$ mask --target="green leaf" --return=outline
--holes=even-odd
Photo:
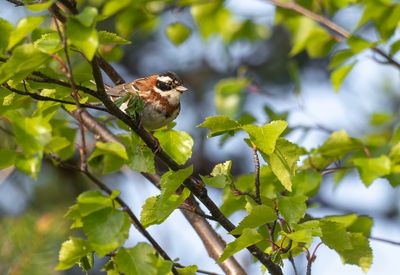
[[[52,54],[62,49],[63,47],[62,43],[61,43],[59,35],[55,32],[50,32],[52,33],[47,33],[42,35],[41,38],[37,39],[34,43],[35,48],[36,48],[43,52],[48,54]]]
[[[190,195],[190,191],[185,187],[180,195],[175,194],[171,195],[167,198],[160,199],[160,196],[154,196],[147,199],[142,207],[142,210],[140,220],[143,226],[147,227],[153,224],[159,224],[166,220],[172,212],[182,204]]]
[[[131,275],[139,275],[143,274],[150,275],[164,275],[171,274],[171,271],[173,263],[162,259],[151,246],[145,243],[138,243],[135,247],[129,248],[123,248],[119,249],[116,255],[115,260],[116,265],[118,270],[120,274]]]
[[[311,230],[303,229],[301,230],[297,230],[293,232],[289,233],[285,233],[283,230],[281,234],[294,241],[297,242],[309,243],[312,242],[313,237],[313,233]]]
[[[250,139],[262,153],[269,155],[274,152],[276,143],[279,137],[287,127],[287,122],[278,120],[279,121],[273,121],[263,126],[249,125],[245,125],[242,127],[249,135]]]
[[[186,198],[190,195],[190,191],[185,187],[181,194],[175,194],[175,193],[179,187],[193,172],[193,167],[192,165],[186,168],[176,171],[170,171],[164,174],[161,178],[161,195],[148,198],[142,208],[141,216],[141,220],[142,224],[146,227],[153,224],[158,224],[163,222],[175,209],[181,205]]]
[[[306,45],[306,49],[310,57],[313,58],[325,57],[330,51],[335,44],[335,41],[330,33],[326,32],[328,31],[321,27],[315,27],[311,32],[308,38],[307,44]]]
[[[188,39],[192,32],[192,30],[184,24],[180,23],[175,23],[168,25],[167,28],[166,27],[165,32],[168,38],[172,43],[176,45],[180,45]]]
[[[92,27],[81,24],[81,22],[74,18],[70,18],[67,22],[66,29],[67,27],[67,32],[66,32],[68,40],[71,44],[77,47],[84,54],[87,59],[92,60],[96,52],[99,43],[98,39],[98,35],[96,30],[92,25]]]
[[[373,219],[367,216],[357,216],[357,219],[351,224],[347,227],[347,230],[350,232],[362,233],[364,236],[369,237],[371,234],[371,230],[373,223]]]
[[[101,142],[96,142],[96,149],[97,147],[100,151],[109,153],[119,157],[126,160],[128,159],[127,153],[125,147],[121,144],[117,142],[109,142],[105,143]]]
[[[15,150],[7,149],[0,148],[0,170],[1,170],[10,166],[14,165],[16,159],[16,155],[17,155]]]
[[[352,264],[360,266],[364,273],[368,273],[367,272],[371,266],[373,258],[372,250],[369,244],[369,240],[365,236],[360,233],[349,233],[348,236],[351,243],[352,249],[348,249],[340,251],[339,253],[341,256],[344,263]]]
[[[370,48],[374,46],[374,44],[366,40],[359,37],[353,36],[351,36],[347,41],[348,44],[351,48],[354,53],[358,53],[368,48]]]
[[[395,55],[400,49],[400,39],[396,41],[391,45],[390,53],[391,55]]]
[[[50,0],[48,1],[43,3],[39,3],[33,4],[25,5],[26,9],[33,12],[39,12],[47,9],[56,1],[54,0]]]
[[[98,33],[99,39],[99,43],[102,44],[131,44],[131,41],[125,39],[121,37],[114,33],[105,31],[99,31]]]
[[[208,135],[209,138],[223,134],[227,132],[232,132],[241,129],[241,125],[237,122],[235,120],[231,120],[228,116],[211,116],[206,118],[204,122],[198,125],[197,127],[202,128],[207,128],[211,131]]]
[[[345,62],[355,55],[355,53],[350,49],[346,49],[344,50],[338,51],[331,57],[329,68],[332,69],[333,69],[337,67]]]
[[[245,96],[244,89],[249,85],[250,81],[244,78],[227,78],[219,81],[216,85],[214,89],[215,91],[215,95],[214,99],[216,108],[219,115],[225,115],[231,118],[237,117],[242,106],[243,105]]]
[[[371,125],[380,125],[385,124],[391,122],[394,118],[393,114],[385,112],[381,112],[379,113],[373,113],[370,117],[370,121]]]
[[[258,233],[256,229],[251,229],[245,228],[247,229],[244,229],[240,237],[239,237],[232,242],[228,244],[227,245],[224,250],[224,251],[220,257],[216,262],[220,263],[224,261],[231,256],[237,252],[247,247],[257,243],[263,240],[263,236]]]
[[[305,214],[305,212],[307,208],[306,203],[307,197],[303,195],[297,195],[293,196],[287,197],[282,197],[278,198],[278,207],[281,214],[289,224],[297,223]]]
[[[198,267],[196,265],[192,265],[190,266],[186,266],[182,268],[176,268],[178,272],[179,275],[195,275],[199,273],[197,273]]]
[[[149,149],[144,142],[136,133],[132,132],[131,137],[130,143],[127,149],[128,151],[128,166],[132,169],[138,172],[142,172],[154,174],[155,172],[154,155],[150,148]]]
[[[17,26],[11,33],[7,49],[11,49],[12,48],[30,33],[35,29],[45,20],[45,16],[40,16],[38,17],[29,17],[23,18],[19,21]]]
[[[193,140],[188,133],[170,129],[168,130],[163,130],[154,132],[155,137],[159,140],[161,148],[175,160],[179,164],[184,164],[190,158],[192,154]]]
[[[293,56],[299,53],[304,50],[306,46],[309,39],[308,39],[316,25],[316,23],[311,19],[307,17],[303,16],[296,18],[297,30],[292,36],[293,44],[293,46],[290,53],[290,56]]]
[[[162,175],[160,184],[161,186],[161,190],[160,203],[164,202],[163,201],[168,199],[171,195],[175,193],[178,188],[186,179],[192,175],[193,171],[193,165],[191,165],[183,169],[176,171],[169,171]]]
[[[207,177],[200,175],[201,179],[203,180],[206,185],[216,188],[223,188],[228,184],[227,177],[222,175],[218,176],[211,177]]]
[[[59,254],[59,262],[55,270],[66,270],[78,263],[81,259],[87,255],[92,252],[92,249],[89,242],[80,238],[70,237],[70,239],[62,244]]]
[[[281,183],[288,191],[292,191],[292,178],[295,174],[297,166],[297,162],[299,158],[304,152],[304,150],[296,145],[282,138],[279,138],[276,143],[275,149],[269,158],[269,161],[272,172],[274,173]]]
[[[128,6],[131,2],[131,0],[108,0],[104,5],[102,11],[102,18],[104,18],[104,19],[109,17]]]
[[[322,156],[329,157],[336,159],[341,159],[347,154],[353,151],[357,150],[362,149],[363,145],[359,140],[349,137],[347,133],[343,130],[332,133],[331,135],[325,142],[323,145],[318,148],[318,150]]]
[[[213,177],[208,177],[200,176],[202,179],[206,184],[216,188],[223,188],[232,181],[230,172],[231,170],[232,162],[233,161],[229,160],[223,163],[220,163],[215,166],[210,174]]]
[[[370,186],[375,179],[389,174],[391,170],[391,161],[387,156],[383,155],[376,158],[358,158],[353,160],[354,165],[356,166],[362,180],[367,187]]]
[[[92,7],[86,7],[77,15],[73,17],[78,20],[82,25],[86,27],[90,27],[94,24],[96,17],[98,14],[98,12],[96,8]]]
[[[244,218],[235,229],[229,233],[235,235],[240,234],[247,228],[255,228],[266,224],[272,222],[277,219],[277,214],[276,216],[275,210],[268,206],[264,205],[257,205],[256,207],[255,205],[249,215]]]
[[[27,117],[23,117],[19,115],[15,115],[11,118],[12,120],[12,124],[16,139],[17,143],[23,150],[27,154],[36,154],[43,151],[45,145],[47,145],[51,139],[51,133],[52,129],[50,125],[47,120],[42,117],[33,117],[31,118]]]
[[[240,22],[235,18],[227,8],[225,8],[222,1],[217,1],[210,3],[203,3],[200,5],[192,5],[191,12],[193,18],[199,30],[201,35],[204,39],[208,39],[214,34],[222,36],[223,41],[226,43],[230,43],[237,40],[252,40],[266,38],[267,34],[266,30],[264,26],[254,24],[254,22],[247,20]]]
[[[351,249],[353,248],[352,244],[343,224],[326,220],[320,220],[320,224],[322,232],[321,240],[330,248],[335,250],[338,252],[345,250]]]
[[[42,152],[31,155],[17,155],[17,157],[15,161],[15,165],[17,168],[33,178],[33,179],[37,179],[40,171],[42,162],[43,155]]]
[[[336,92],[339,90],[342,83],[344,79],[352,69],[354,67],[355,63],[354,61],[351,65],[342,66],[342,67],[335,69],[331,75],[331,81]]]
[[[0,41],[0,56],[2,56],[5,54],[9,43],[10,35],[11,34],[13,29],[13,25],[7,21],[2,18],[0,18],[0,34],[1,32]]]
[[[88,237],[89,243],[100,257],[104,256],[108,253],[122,245],[127,239],[130,226],[130,221],[128,215],[124,212],[110,208],[104,208],[94,212],[82,218],[83,228],[85,233]]]
[[[300,194],[304,195],[308,197],[312,197],[318,192],[320,184],[322,180],[322,177],[320,173],[312,171],[303,171],[301,172],[296,174],[293,179],[292,181],[293,183],[292,188],[293,186],[293,194]]]
[[[108,196],[103,195],[101,192],[97,191],[86,191],[78,196],[77,200],[77,204],[79,207],[79,212],[82,218],[92,213],[102,209],[105,208],[112,208],[114,204],[113,200]]]
[[[50,59],[49,55],[43,53],[37,49],[31,44],[25,44],[15,48],[10,58],[4,63],[0,67],[0,84],[4,83],[11,78],[14,78],[15,82],[23,79],[33,71],[39,68]]]
[[[101,162],[102,166],[101,166],[103,173],[108,173],[113,172],[119,170],[122,165],[128,160],[128,156],[125,148],[122,144],[115,142],[110,142],[106,143],[100,142],[96,142],[96,147],[88,159],[89,163],[93,166],[99,166],[99,159]]]

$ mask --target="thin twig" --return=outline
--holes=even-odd
[[[285,2],[280,1],[282,0],[266,0],[276,6],[285,9],[294,11],[307,17],[317,22],[339,35],[340,36],[336,37],[339,41],[350,38],[350,37],[355,36],[342,27],[338,25],[329,19],[325,17],[315,13],[307,9],[293,1]],[[393,65],[399,69],[400,69],[400,63],[393,59],[393,57],[387,54],[380,49],[376,47],[371,47],[371,50],[385,58],[389,64]]]
[[[40,94],[33,93],[22,91],[11,87],[7,84],[5,82],[2,86],[12,92],[21,95],[25,95],[39,101],[49,101],[70,105],[75,105],[75,103],[71,101],[68,101],[54,98],[40,95]],[[83,107],[98,110],[105,112],[109,111],[103,107],[93,105],[89,104],[81,104],[81,107]]]
[[[307,252],[307,264],[306,275],[311,275],[311,271],[312,263],[315,261],[316,257],[316,253],[318,249],[323,243],[324,242],[319,242],[321,243],[318,243],[313,252],[310,256],[310,254],[307,248],[306,250]]]
[[[255,169],[255,194],[256,202],[260,205],[262,204],[260,192],[260,163],[257,150],[257,148],[253,143],[252,151],[253,149],[253,157]]]
[[[18,0],[6,0],[6,1],[11,3],[15,5],[16,7],[23,6],[24,6],[24,3]]]
[[[217,221],[213,216],[209,215],[206,214],[201,212],[196,208],[192,207],[192,206],[185,203],[184,203],[180,205],[179,209],[185,210],[196,214],[202,217],[210,220]]]
[[[293,268],[294,272],[295,275],[298,275],[298,273],[294,259],[291,252],[290,252],[288,257],[289,261],[291,264]]]
[[[400,246],[400,242],[389,240],[383,238],[375,237],[370,236],[369,239],[371,240],[383,242],[388,243],[393,245],[397,245]]]
[[[62,33],[58,23],[57,18],[53,16],[56,28],[61,41],[62,41],[65,56],[66,60],[67,70],[67,75],[69,79],[72,91],[71,94],[77,107],[78,114],[79,120],[79,125],[81,141],[80,150],[79,148],[81,164],[81,169],[85,171],[88,169],[87,159],[86,144],[86,135],[84,126],[83,126],[81,113],[82,109],[79,100],[80,98],[76,84],[74,80],[72,68],[72,64],[70,59],[68,51],[68,47],[66,33],[66,26],[67,25],[63,24],[63,28],[64,34]]]

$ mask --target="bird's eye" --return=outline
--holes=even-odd
[[[157,88],[158,88],[163,91],[168,91],[172,89],[171,85],[172,84],[161,81],[157,81],[157,85],[156,83]]]

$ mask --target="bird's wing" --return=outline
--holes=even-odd
[[[116,97],[121,97],[127,94],[128,93],[137,93],[142,94],[140,93],[146,92],[152,89],[152,87],[156,84],[157,76],[153,75],[151,76],[137,79],[132,82],[119,85],[116,86],[111,88],[107,88],[106,91],[108,95]]]

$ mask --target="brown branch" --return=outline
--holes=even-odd
[[[72,92],[71,94],[77,107],[78,118],[81,142],[79,150],[81,163],[81,170],[86,171],[88,170],[87,156],[86,145],[86,136],[85,129],[82,122],[82,118],[81,114],[83,110],[79,101],[80,98],[76,84],[74,80],[72,68],[72,64],[69,56],[68,49],[66,33],[66,26],[67,25],[63,24],[63,33],[62,33],[58,23],[57,18],[53,16],[53,17],[58,34],[63,45],[64,55],[65,53],[67,74],[71,86]]]
[[[317,22],[339,35],[340,36],[336,38],[340,41],[344,39],[348,39],[354,35],[342,27],[338,25],[329,19],[305,8],[295,2],[291,1],[287,2],[283,2],[280,0],[266,0],[275,6],[288,10],[291,10],[298,13],[303,15]],[[371,50],[386,59],[388,64],[394,65],[398,69],[400,69],[400,63],[392,58],[394,57],[387,54],[380,49],[374,46],[375,47],[371,47]]]
[[[33,93],[22,91],[11,87],[7,84],[5,82],[2,86],[12,92],[21,95],[25,95],[39,101],[49,101],[70,105],[75,105],[75,103],[71,101],[68,101],[54,98],[40,95],[40,94]],[[86,108],[98,110],[105,112],[108,112],[108,110],[102,107],[89,104],[81,104],[81,106]]]
[[[383,238],[375,237],[370,236],[369,239],[371,240],[383,242],[388,243],[393,245],[397,245],[400,246],[400,242],[389,240]]]
[[[262,204],[260,192],[260,163],[257,150],[257,148],[253,143],[253,149],[252,147],[253,153],[253,157],[255,169],[255,196],[256,202],[260,205]]]
[[[323,243],[324,242],[319,242],[321,243],[318,243],[313,252],[311,256],[307,248],[306,252],[307,250],[307,266],[306,273],[307,275],[311,275],[311,271],[312,263],[315,261],[316,257],[316,253],[318,249]]]
[[[5,0],[8,2],[13,4],[17,7],[22,6],[24,6],[24,3],[18,0]]]

